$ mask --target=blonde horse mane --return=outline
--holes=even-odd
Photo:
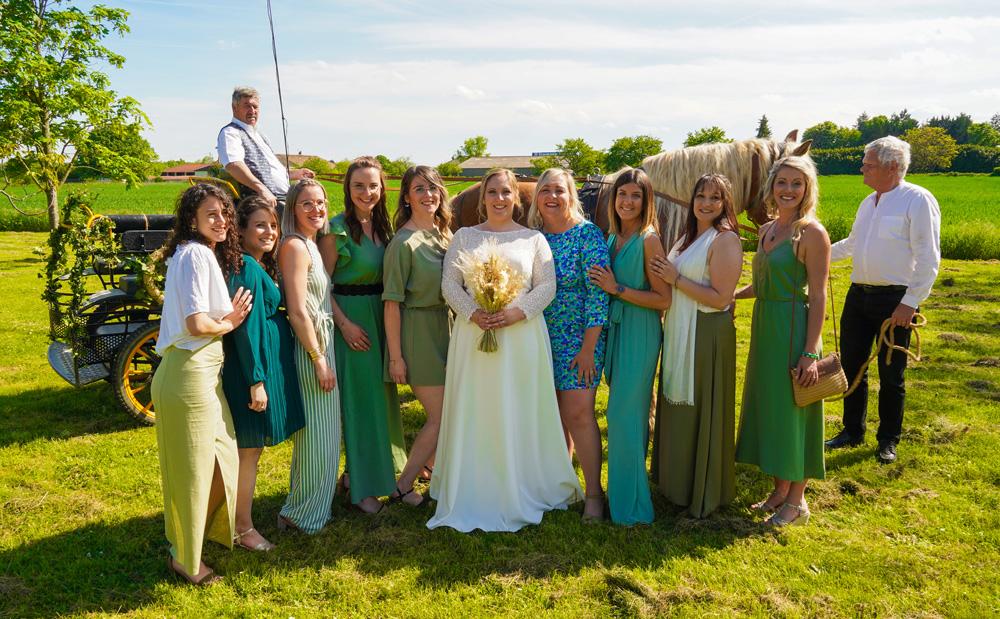
[[[797,131],[793,131],[782,141],[762,139],[750,139],[728,143],[705,144],[662,153],[648,157],[643,162],[642,166],[650,177],[654,190],[689,203],[696,180],[705,173],[722,173],[732,182],[735,211],[739,214],[749,207],[759,204],[769,172],[774,162],[786,154],[799,154],[806,157],[811,141],[807,141],[800,144],[796,141]],[[755,171],[752,163],[756,153],[759,163]],[[756,195],[749,195],[752,187],[757,188]],[[753,177],[756,171],[756,183]]]

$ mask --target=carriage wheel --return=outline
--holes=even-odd
[[[162,358],[154,351],[159,329],[159,322],[151,322],[133,333],[119,352],[115,359],[112,375],[114,392],[122,408],[131,416],[145,425],[154,425],[155,419],[151,395],[153,375]]]

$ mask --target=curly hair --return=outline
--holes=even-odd
[[[697,218],[694,213],[695,198],[707,184],[711,184],[716,186],[722,195],[723,208],[719,215],[712,221],[712,226],[719,231],[730,230],[734,232],[738,232],[738,224],[734,209],[732,185],[726,176],[718,173],[703,174],[696,182],[690,198],[690,208],[685,225],[684,240],[678,251],[683,253],[697,238]]]
[[[407,199],[407,195],[412,185],[418,177],[423,179],[438,189],[440,199],[440,203],[434,214],[435,228],[448,239],[451,235],[450,225],[451,221],[451,211],[448,204],[449,200],[448,192],[439,174],[434,168],[424,165],[408,167],[401,180],[398,203],[394,221],[394,228],[398,230],[409,221],[412,215],[412,208]]]
[[[185,190],[178,199],[175,210],[175,223],[162,254],[164,259],[171,257],[180,244],[192,241],[209,245],[196,229],[197,211],[206,199],[213,197],[220,201],[227,228],[227,235],[224,241],[215,244],[214,253],[224,275],[227,279],[240,269],[242,262],[242,250],[236,224],[236,215],[232,200],[229,194],[217,186],[204,183],[199,183]]]
[[[349,166],[344,176],[344,186],[345,224],[352,239],[357,243],[361,243],[361,238],[364,233],[362,226],[356,215],[356,208],[351,198],[350,185],[352,174],[359,169],[370,168],[377,170],[381,187],[381,192],[379,200],[372,209],[371,219],[373,235],[377,237],[383,244],[387,244],[392,237],[392,227],[388,216],[386,192],[387,188],[385,175],[382,167],[378,160],[369,156],[363,156],[355,159]]]
[[[241,200],[236,207],[238,228],[242,242],[243,233],[249,222],[251,215],[260,210],[265,210],[270,214],[278,228],[278,237],[271,251],[264,253],[261,260],[261,265],[270,277],[277,282],[278,278],[277,255],[281,233],[280,220],[276,209],[260,196],[254,195]]]

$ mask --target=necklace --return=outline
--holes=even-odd
[[[771,232],[769,236],[769,241],[773,243],[779,232],[779,226],[777,221],[771,226]],[[782,228],[780,230],[783,234],[790,226],[786,226]]]

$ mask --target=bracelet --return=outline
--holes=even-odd
[[[310,358],[314,363],[317,360],[321,357],[321,353],[316,349],[312,349],[306,352]]]
[[[676,287],[678,283],[682,276],[678,272],[678,274],[671,286]]]
[[[804,351],[801,354],[802,357],[804,357],[815,360],[819,360],[820,356],[816,353]]]

